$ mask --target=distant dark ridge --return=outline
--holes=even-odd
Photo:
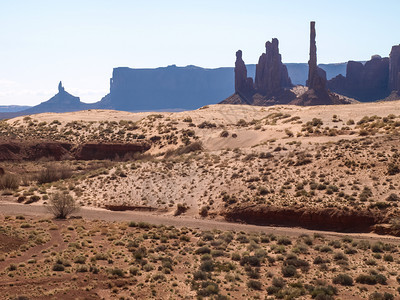
[[[31,106],[27,106],[11,105],[6,105],[4,106],[0,106],[0,112],[6,112],[4,113],[11,112],[17,112],[25,110],[31,108]]]

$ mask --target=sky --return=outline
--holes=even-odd
[[[178,66],[194,65],[210,68],[234,66],[235,52],[240,48],[243,52],[243,58],[246,64],[255,64],[264,49],[265,42],[275,37],[279,39],[279,46],[283,62],[307,62],[309,47],[309,21],[316,21],[318,63],[344,62],[350,60],[368,60],[374,54],[388,56],[393,45],[400,44],[399,0],[383,0],[379,1],[363,0],[245,0],[149,0],[145,1],[103,0],[0,0],[0,105],[35,105],[47,100],[57,92],[58,81],[62,80],[65,89],[85,102],[97,102],[109,92],[109,81],[114,67],[149,68],[163,67],[174,64]]]

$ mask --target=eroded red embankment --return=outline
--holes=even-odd
[[[147,142],[123,144],[124,143],[90,143],[75,145],[70,143],[48,142],[4,142],[0,144],[0,161],[30,160],[31,161],[43,158],[58,160],[70,159],[89,160],[97,160],[121,158],[138,153],[142,153],[146,151],[151,147]]]
[[[345,232],[372,232],[373,226],[382,222],[382,216],[378,213],[370,211],[351,210],[341,210],[333,208],[314,209],[306,208],[293,208],[275,207],[255,205],[247,205],[233,208],[222,213],[228,221],[243,222],[250,224],[261,225],[273,225],[280,226],[301,227],[309,229]]]

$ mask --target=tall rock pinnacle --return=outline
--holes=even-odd
[[[389,67],[389,90],[394,91],[400,91],[400,45],[397,45],[393,46],[390,54]]]
[[[58,86],[58,90],[60,94],[61,93],[65,91],[64,87],[62,85],[62,81],[60,81]]]
[[[242,52],[243,51],[239,50],[236,52],[235,73],[235,92],[242,96],[247,98],[249,95],[250,97],[253,92],[253,79],[247,77],[247,69],[245,64],[242,58]]]
[[[315,23],[313,20],[310,24],[310,51],[309,55],[310,55],[308,63],[309,67],[308,79],[306,85],[311,89],[318,91],[326,90],[326,72],[317,66],[317,59],[316,36]]]

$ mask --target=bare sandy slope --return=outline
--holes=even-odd
[[[371,211],[387,224],[396,224],[400,222],[399,200],[400,188],[398,183],[400,179],[398,146],[400,142],[400,101],[316,107],[284,106],[261,107],[241,105],[209,105],[196,110],[176,113],[133,113],[102,110],[96,110],[59,114],[42,114],[22,117],[0,122],[0,136],[21,139],[42,139],[80,143],[89,141],[104,142],[130,142],[145,141],[151,143],[150,156],[126,159],[89,173],[81,171],[87,169],[87,162],[62,162],[63,167],[68,167],[76,176],[55,182],[41,185],[27,179],[27,184],[14,194],[15,199],[23,195],[28,199],[33,195],[40,197],[39,203],[47,202],[46,196],[58,191],[69,191],[83,206],[104,207],[108,205],[125,206],[144,206],[154,208],[164,215],[174,215],[179,204],[186,206],[185,216],[196,217],[200,215],[211,218],[220,216],[222,212],[244,204],[264,206],[322,209]],[[25,163],[5,165],[6,171],[24,173],[39,173],[53,163],[43,162],[29,165]],[[201,152],[189,148],[199,142],[204,147]]]
[[[214,150],[242,147],[250,147],[272,139],[281,139],[286,137],[285,129],[291,130],[295,134],[301,130],[301,125],[310,121],[314,118],[321,118],[324,122],[324,127],[343,127],[349,119],[357,121],[364,116],[374,116],[385,117],[391,114],[400,115],[400,101],[388,102],[365,103],[346,105],[303,107],[283,105],[268,107],[262,107],[242,105],[209,105],[197,110],[174,113],[169,112],[159,113],[133,113],[109,110],[91,110],[67,113],[47,113],[10,119],[5,122],[15,128],[26,128],[29,124],[29,117],[37,124],[47,122],[41,127],[55,127],[61,132],[67,124],[68,129],[74,131],[73,123],[87,125],[91,128],[98,128],[99,124],[126,121],[135,123],[139,127],[131,131],[144,134],[147,139],[169,129],[169,133],[176,130],[189,129],[194,130],[207,149]],[[78,134],[90,137],[94,140],[102,140],[102,136],[90,135],[87,128],[79,128]],[[219,136],[224,129],[237,135],[236,139],[230,136],[225,138]],[[216,124],[216,127],[199,129],[197,126],[204,122]],[[126,134],[122,137],[116,134],[109,139],[127,139]],[[250,123],[246,126],[237,126],[240,120]],[[111,128],[114,134],[118,132],[118,125]],[[333,122],[332,115],[337,115],[339,121]],[[55,120],[59,121],[61,125],[51,124]],[[285,123],[278,120],[287,121],[294,118],[292,122]],[[189,117],[191,122],[182,122]],[[322,142],[318,139],[313,139],[313,142]],[[187,127],[191,123],[196,126]]]

